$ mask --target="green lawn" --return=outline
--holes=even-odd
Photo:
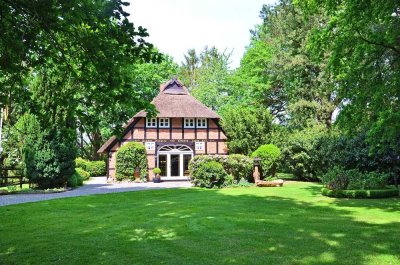
[[[9,206],[0,208],[0,264],[278,264],[400,264],[400,199],[362,200],[335,199],[323,197],[319,194],[320,186],[315,183],[287,183],[283,188],[242,188],[215,190],[194,189],[177,189],[145,191],[80,197]]]

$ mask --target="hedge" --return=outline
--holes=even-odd
[[[339,198],[385,198],[390,197],[399,196],[399,190],[396,188],[390,188],[375,190],[333,190],[326,188],[322,188],[321,193],[322,191],[322,195],[330,197]]]
[[[106,165],[104,161],[91,161],[81,158],[76,158],[75,163],[76,161],[76,166],[77,168],[81,168],[90,174],[90,177],[100,176],[104,176],[106,173]]]
[[[129,142],[121,147],[117,152],[116,157],[116,180],[133,179],[134,177],[135,168],[139,168],[140,172],[140,176],[143,180],[147,174],[147,162],[146,151],[144,145],[140,143],[136,142]]]
[[[233,176],[235,182],[239,182],[241,179],[245,179],[248,181],[253,181],[252,173],[253,163],[252,159],[246,156],[237,154],[230,155],[198,155],[194,157],[190,162],[189,167],[191,174],[199,167],[204,163],[214,161],[221,163],[224,169],[228,174]]]

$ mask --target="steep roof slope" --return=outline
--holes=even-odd
[[[157,117],[168,118],[215,118],[219,119],[220,117],[213,111],[192,96],[190,94],[187,89],[180,81],[174,78],[165,84],[160,87],[160,93],[156,96],[152,102],[155,106],[158,112]],[[142,111],[138,113],[133,117],[146,117],[146,111]]]
[[[153,99],[152,104],[154,104],[158,112],[157,117],[166,118],[209,118],[220,119],[220,116],[192,96],[190,94],[187,88],[175,77],[171,79],[171,80],[160,86],[160,93]],[[146,117],[147,113],[144,111],[140,111],[124,125],[125,130],[123,134],[125,135],[130,127],[130,125],[140,118],[142,117]],[[98,153],[104,153],[118,141],[117,137],[113,136],[98,150]]]

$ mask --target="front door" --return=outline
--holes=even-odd
[[[171,176],[176,177],[176,176],[180,176],[180,155],[178,154],[171,154]]]
[[[167,155],[165,154],[160,154],[159,157],[159,164],[158,168],[159,167],[161,171],[160,176],[167,176]]]

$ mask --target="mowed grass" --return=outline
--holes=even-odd
[[[291,182],[280,188],[237,188],[217,190],[195,189],[175,189],[144,191],[70,198],[0,207],[0,264],[353,264],[400,264],[400,198],[373,200],[355,200],[326,198],[319,194],[320,186],[313,183]]]

